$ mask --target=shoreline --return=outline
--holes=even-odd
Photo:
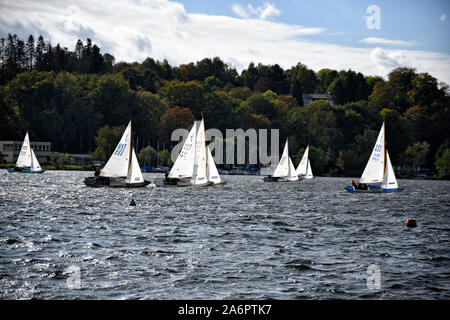
[[[42,169],[50,171],[95,171],[95,166],[87,166],[65,165],[41,165]],[[450,180],[450,176],[445,176],[420,177],[398,176],[397,175],[397,179],[414,180]],[[358,178],[354,177],[342,175],[337,175],[325,174],[323,175],[318,175],[314,177],[318,177],[343,178]],[[6,169],[13,168],[15,164],[0,164],[0,169]],[[228,174],[234,176],[234,175],[251,176],[262,176],[264,175],[246,174]],[[145,173],[162,173],[160,172],[142,172]]]

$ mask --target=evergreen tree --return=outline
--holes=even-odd
[[[25,67],[27,71],[31,71],[33,68],[35,60],[35,41],[33,35],[30,34],[26,43],[26,65]]]

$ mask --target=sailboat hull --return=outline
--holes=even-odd
[[[346,191],[354,193],[389,193],[403,190],[405,188],[401,187],[389,189],[384,189],[378,186],[376,187],[370,187],[366,190],[358,190],[356,189],[352,186],[346,186],[345,189]]]
[[[213,183],[209,186],[217,186],[224,185],[228,182],[224,181],[220,181],[222,182],[211,182]]]
[[[86,186],[93,187],[101,187],[124,188],[135,188],[144,187],[151,183],[150,181],[144,180],[144,182],[136,183],[126,183],[124,178],[119,178],[99,177],[88,177],[84,179],[84,184],[85,182]]]
[[[16,168],[12,168],[8,169],[8,172],[14,173],[12,172],[29,173],[42,173],[46,171],[45,169],[37,170],[32,170],[29,168],[20,168],[14,167]]]
[[[206,183],[194,185],[190,183],[190,179],[183,180],[167,178],[168,179],[162,178],[155,178],[154,181],[155,185],[159,187],[190,187],[188,186],[201,187],[211,186],[215,185],[214,182],[210,181],[206,182]]]
[[[290,180],[285,177],[278,177],[266,176],[268,177],[264,177],[263,181],[266,182],[297,182],[301,180],[302,179],[298,179],[300,178]]]

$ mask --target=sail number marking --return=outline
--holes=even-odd
[[[125,150],[127,144],[119,144],[115,152],[114,151],[114,155],[118,156],[122,156]]]
[[[374,152],[373,154],[372,161],[377,161],[381,158],[382,144],[377,144],[374,148]]]

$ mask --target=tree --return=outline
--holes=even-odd
[[[305,124],[307,131],[307,140],[303,143],[314,145],[326,151],[331,145],[336,151],[342,147],[343,137],[337,125],[337,118],[333,111],[333,109],[327,102],[318,100],[320,101],[315,101],[302,108],[304,115],[304,119],[308,119]]]
[[[94,86],[90,91],[90,95],[94,102],[95,111],[103,115],[102,123],[103,125],[118,126],[128,122],[132,117],[133,108],[130,107],[134,104],[136,95],[132,92],[131,92],[128,84],[120,74],[105,74],[97,79]]]
[[[158,152],[159,161],[160,165],[165,166],[172,166],[173,163],[171,157],[171,153],[167,150],[162,150]]]
[[[45,57],[46,45],[42,36],[41,34],[38,38],[38,40],[36,46],[36,69],[40,71],[42,71],[46,70],[45,67]]]
[[[111,155],[120,140],[121,136],[122,136],[126,126],[114,127],[110,127],[107,125],[97,130],[97,136],[95,137],[95,141],[97,146],[93,154],[92,153],[92,158],[97,160],[106,161]]]
[[[143,165],[150,166],[150,165],[155,166],[157,162],[157,154],[156,150],[152,147],[148,146],[144,148],[139,152],[138,157],[139,163]]]
[[[365,164],[369,158],[371,154],[374,145],[377,139],[378,131],[373,130],[368,128],[365,128],[363,134],[358,135],[355,137],[356,149],[359,159],[361,159],[361,162]]]
[[[391,91],[393,108],[401,113],[402,113],[412,106],[411,93],[408,93],[414,88],[413,81],[417,75],[414,68],[410,68],[400,67],[391,71],[388,76],[388,80],[387,84]]]
[[[247,87],[233,87],[228,93],[229,96],[235,99],[244,100],[245,100],[252,95],[252,94],[251,90]]]
[[[160,91],[162,97],[169,107],[179,106],[179,107],[191,109],[193,115],[198,119],[204,107],[204,101],[203,97],[204,91],[203,86],[199,83],[194,81],[184,82],[169,81]]]
[[[297,103],[299,106],[303,106],[303,96],[302,98],[303,93],[301,85],[299,80],[298,82],[294,75],[293,78],[291,81],[290,91],[289,94],[296,99]]]
[[[31,71],[33,68],[35,57],[35,41],[33,35],[30,34],[26,43],[26,69],[27,71]]]
[[[443,171],[448,174],[450,173],[450,149],[445,149],[442,155],[438,158],[437,158],[435,163],[436,167],[439,171]]]
[[[172,132],[176,129],[181,128],[190,129],[195,119],[190,109],[188,108],[183,108],[176,106],[168,109],[161,117],[159,125],[159,136],[163,142],[170,142]]]
[[[214,91],[219,89],[223,87],[223,83],[217,78],[214,76],[209,76],[205,78],[204,83],[205,88],[209,91]]]
[[[6,90],[3,86],[0,86],[0,123],[3,125],[0,125],[0,136],[4,139],[11,139],[19,135],[15,131],[15,126],[14,124],[18,122],[16,117],[19,115],[14,114],[13,108],[5,102]]]
[[[413,170],[414,170],[418,167],[424,165],[427,161],[427,157],[429,152],[430,146],[426,141],[422,142],[417,142],[412,145],[408,146],[404,154],[404,162]]]
[[[115,57],[112,55],[108,53],[104,53],[106,54],[103,54],[103,58],[104,64],[103,69],[105,73],[109,73],[113,72],[113,68],[115,61]]]
[[[355,150],[351,149],[352,150],[343,150],[339,151],[339,154],[336,162],[336,166],[339,168],[344,175],[352,176],[356,176],[360,174],[361,174],[362,166],[361,167],[362,162],[361,159]]]
[[[366,100],[370,94],[370,89],[364,77],[361,73],[357,73],[351,70],[346,71],[340,71],[338,75],[330,84],[328,90],[333,96],[335,104],[344,104],[349,102],[353,102],[361,100]]]
[[[307,68],[307,66],[299,63],[287,71],[288,76],[290,73],[290,89],[289,94],[295,98],[300,106],[303,106],[303,101],[302,94],[316,93],[320,91],[320,87],[319,80],[316,75],[314,71]]]
[[[278,115],[276,110],[273,105],[270,101],[270,99],[266,98],[263,94],[257,93],[255,93],[244,102],[243,103],[243,107],[250,112],[263,115],[270,119],[272,118],[276,118]]]
[[[236,104],[231,97],[222,91],[216,91],[208,93],[204,94],[205,105],[203,110],[206,122],[208,127],[216,128],[220,130],[224,130],[227,128],[232,128],[233,126],[232,118],[234,109]]]
[[[167,110],[168,108],[166,104],[161,100],[159,96],[147,91],[138,91],[133,103],[133,113],[132,117],[133,123],[133,128],[136,133],[136,135],[142,143],[150,143],[155,146],[158,138],[158,127],[160,123],[160,119]]]
[[[255,66],[253,62],[251,62],[246,70],[243,70],[241,74],[241,78],[244,86],[249,87],[252,91],[259,78],[259,73]]]
[[[321,92],[326,93],[328,93],[331,82],[338,76],[338,72],[335,70],[325,68],[318,71],[316,75],[319,80],[321,91]]]

